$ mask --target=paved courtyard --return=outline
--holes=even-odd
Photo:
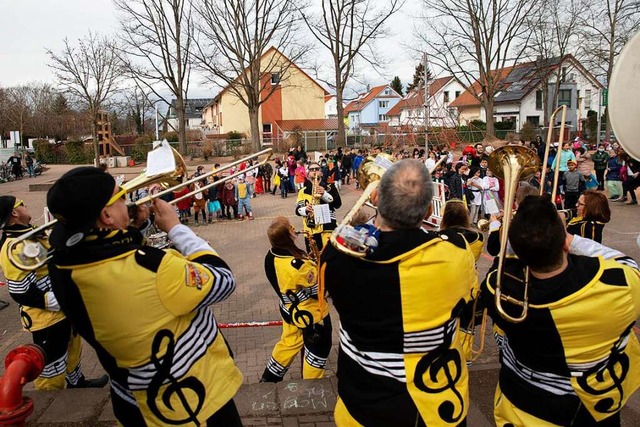
[[[294,215],[295,194],[283,199],[279,195],[263,194],[252,200],[255,221],[226,221],[193,228],[198,234],[209,241],[230,266],[236,277],[237,289],[230,299],[213,307],[218,322],[245,322],[279,320],[278,301],[266,279],[263,268],[264,256],[269,247],[265,231],[275,216],[288,216],[297,227],[301,227],[301,220]],[[236,362],[243,373],[245,384],[253,384],[258,382],[271,351],[280,334],[280,327],[256,327],[252,328],[226,329],[224,333],[234,353]],[[622,251],[638,260],[640,252],[635,240],[640,233],[639,207],[612,203],[612,222],[605,227],[604,243]],[[497,366],[497,349],[487,334],[485,352],[474,365],[471,376],[472,398],[483,415],[490,419],[491,409],[491,398],[495,384],[495,375],[487,376],[484,371],[495,373]],[[33,216],[34,223],[41,224],[46,192],[40,191],[29,191],[29,184],[49,184],[72,167],[65,165],[53,165],[43,175],[0,185],[0,194],[11,194],[25,201]],[[21,331],[17,306],[13,301],[10,306],[0,312],[0,360],[3,360],[8,351],[18,345],[30,342],[29,334]],[[104,373],[91,347],[85,346],[83,356],[83,369],[87,376],[94,377]],[[338,212],[340,217],[344,216],[361,193],[351,185],[342,187],[343,206]],[[334,344],[327,370],[327,377],[335,377],[337,354],[337,314],[333,312],[335,326],[334,333]],[[297,359],[284,380],[293,381],[301,378],[300,365]],[[141,168],[111,169],[113,175],[125,174],[128,179],[137,175]],[[634,411],[627,411],[628,417],[640,423],[640,406],[636,392]],[[489,256],[483,255],[478,266],[479,274],[483,277],[491,262]],[[0,300],[11,301],[6,286],[0,286]],[[191,174],[195,169],[195,164],[189,167]],[[5,367],[0,363],[0,375]]]

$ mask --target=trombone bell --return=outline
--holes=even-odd
[[[508,145],[497,149],[489,157],[489,169],[498,177],[504,179],[505,186],[504,197],[504,216],[503,229],[500,238],[500,252],[496,277],[495,300],[496,309],[505,320],[514,323],[519,323],[526,319],[528,312],[528,268],[525,272],[524,291],[523,301],[502,294],[502,281],[504,274],[504,263],[508,241],[508,233],[513,211],[512,207],[515,197],[517,184],[520,180],[533,174],[540,167],[540,160],[534,151],[522,146],[512,146]],[[523,310],[520,317],[515,317],[508,315],[502,306],[503,301],[521,306]]]

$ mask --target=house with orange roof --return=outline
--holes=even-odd
[[[529,122],[535,126],[544,126],[545,115],[543,99],[546,81],[547,99],[547,118],[558,106],[567,105],[566,125],[571,127],[573,131],[580,131],[580,122],[586,118],[589,110],[597,110],[603,85],[571,55],[544,60],[541,59],[493,71],[501,74],[500,86],[494,97],[494,121],[499,122],[513,122],[513,128],[517,133],[525,122]],[[480,84],[476,81],[470,89],[466,91],[449,106],[457,108],[461,121],[481,120],[486,122],[486,114],[475,94],[481,94]]]
[[[458,126],[459,122],[456,108],[451,108],[450,104],[464,92],[464,87],[450,75],[432,80],[429,85],[429,126],[452,127]],[[425,120],[425,106],[424,87],[418,87],[411,91],[386,114],[390,117],[389,126],[406,126],[415,127],[424,126]]]
[[[362,94],[356,99],[350,102],[344,109],[344,114],[348,121],[348,128],[350,132],[356,132],[365,129],[376,128],[382,125],[386,125],[389,121],[388,111],[392,109],[403,97],[395,91],[388,84],[374,87]]]
[[[264,145],[269,145],[286,137],[284,128],[306,129],[311,127],[313,131],[329,134],[337,129],[337,123],[334,127],[331,121],[325,121],[325,97],[330,94],[314,79],[278,50],[272,46],[261,56],[261,64],[283,63],[278,69],[284,70],[284,76],[277,73],[265,73],[261,83],[263,96],[274,90],[270,97],[259,107],[259,126],[261,130],[261,139]],[[206,133],[223,134],[233,131],[250,135],[250,122],[247,108],[228,86],[227,86],[206,105],[202,113],[202,120],[206,129]],[[332,127],[328,129],[318,129],[324,125]]]

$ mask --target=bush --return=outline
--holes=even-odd
[[[137,137],[134,142],[134,146],[131,151],[131,155],[133,160],[137,162],[142,162],[146,161],[147,154],[151,149],[154,138],[151,134],[148,134]]]
[[[499,139],[505,140],[508,133],[513,133],[515,130],[515,122],[507,121],[500,122],[494,122],[495,136]]]
[[[227,136],[229,140],[240,140],[245,138],[245,136],[243,133],[235,131],[231,131],[227,133]]]
[[[35,153],[35,157],[38,161],[46,163],[58,163],[55,152],[54,147],[55,146],[45,139],[34,140],[33,144]]]
[[[161,140],[164,139],[171,143],[171,142],[176,143],[174,142],[179,142],[179,137],[177,132],[173,131],[168,131],[170,132],[167,132],[161,136]]]
[[[520,139],[527,141],[532,141],[534,140],[536,136],[536,132],[535,128],[533,124],[527,121],[523,125],[520,131]]]
[[[91,148],[91,155],[85,150],[85,146],[84,142],[80,141],[67,141],[64,146],[65,155],[65,159],[66,163],[75,164],[83,164],[90,163],[93,158],[93,151]]]

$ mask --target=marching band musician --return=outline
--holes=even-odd
[[[60,306],[52,290],[46,264],[30,272],[19,268],[10,261],[9,247],[12,241],[36,228],[30,224],[31,216],[23,200],[10,195],[0,196],[0,223],[3,233],[0,243],[0,266],[7,281],[10,295],[20,306],[20,314],[23,327],[31,333],[33,342],[42,348],[46,357],[46,364],[41,374],[34,382],[36,390],[57,390],[66,388],[103,388],[108,382],[107,374],[95,379],[85,379],[81,369],[81,358],[82,342],[80,337],[73,329],[70,322],[60,310]],[[45,252],[50,248],[47,236],[43,233],[36,238]],[[12,256],[17,256],[17,249]]]
[[[395,162],[384,174],[371,199],[378,208],[375,224],[380,230],[378,246],[363,258],[353,257],[339,251],[332,245],[327,245],[321,256],[321,274],[340,318],[340,347],[338,363],[338,400],[334,415],[337,426],[456,426],[465,425],[468,406],[468,373],[461,347],[458,316],[471,297],[472,288],[478,288],[473,255],[463,237],[457,232],[432,233],[421,229],[422,220],[430,216],[433,187],[428,172],[420,160],[406,159]]]
[[[310,253],[309,238],[312,236],[319,251],[322,249],[329,238],[329,232],[335,229],[337,225],[336,215],[335,210],[341,207],[342,203],[340,195],[336,187],[322,180],[322,174],[320,166],[317,162],[311,162],[309,166],[307,178],[302,189],[299,190],[295,209],[296,215],[303,217],[303,226],[305,233],[306,250]],[[322,224],[320,219],[314,217],[314,205],[324,205],[328,205],[330,216],[330,221]]]
[[[595,190],[588,190],[580,195],[577,204],[577,216],[571,219],[567,226],[567,230],[570,234],[577,235],[602,243],[602,235],[605,224],[609,222],[611,217],[610,209],[607,198],[604,194]]]
[[[621,253],[590,240],[568,234],[554,204],[544,196],[529,196],[521,204],[510,226],[509,240],[517,258],[506,258],[501,290],[503,294],[522,301],[524,292],[524,267],[529,266],[528,311],[525,320],[515,324],[500,317],[495,304],[496,271],[490,271],[482,286],[482,298],[494,323],[494,331],[500,350],[501,370],[495,396],[494,416],[497,426],[620,426],[620,412],[626,401],[640,385],[640,346],[632,328],[640,314],[640,272],[636,263]],[[520,316],[523,307],[504,301],[501,306],[510,316]]]
[[[296,355],[304,347],[303,379],[318,379],[324,376],[325,367],[332,343],[332,327],[327,304],[320,305],[318,298],[317,267],[307,254],[295,245],[295,230],[286,217],[278,217],[273,220],[267,232],[271,248],[265,258],[265,273],[280,300],[280,312],[283,322],[283,328],[281,338],[274,348],[270,359],[261,378],[261,382],[281,382]]]
[[[64,174],[47,193],[47,201],[50,211],[59,222],[54,226],[50,239],[55,251],[49,267],[54,292],[62,308],[82,337],[94,347],[102,365],[111,377],[111,398],[115,416],[123,426],[170,425],[240,426],[241,422],[233,400],[243,378],[232,358],[230,350],[217,325],[209,305],[225,300],[235,290],[235,280],[228,266],[208,244],[180,222],[172,206],[162,200],[154,199],[152,206],[158,228],[167,233],[177,250],[160,250],[143,244],[138,229],[129,226],[130,219],[125,202],[126,190],[116,185],[112,177],[93,167],[78,167]],[[137,220],[144,219],[147,208],[139,207]]]

